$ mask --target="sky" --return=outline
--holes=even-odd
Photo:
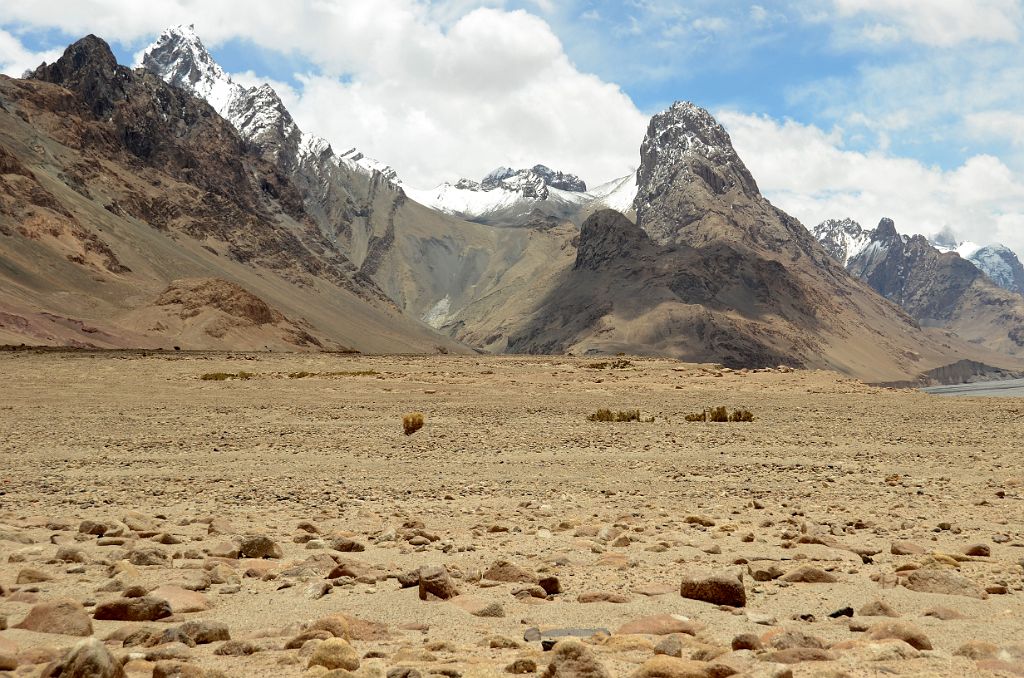
[[[827,218],[852,217],[869,228],[890,216],[901,232],[931,235],[944,230],[983,244],[1000,241],[1024,254],[1024,0],[351,0],[149,0],[6,0],[0,14],[0,71],[14,76],[59,56],[65,45],[90,32],[107,40],[122,63],[132,64],[166,26],[191,23],[220,64],[241,83],[272,83],[303,130],[325,136],[338,151],[354,147],[395,167],[407,185],[422,188],[464,177],[478,178],[497,166],[525,167],[540,163],[580,175],[592,186],[635,171],[648,118],[678,100],[690,100],[710,110],[725,126],[765,196],[810,227]]]

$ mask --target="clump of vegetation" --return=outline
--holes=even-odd
[[[425,419],[423,414],[419,412],[413,412],[403,416],[402,422],[405,435],[411,435],[423,427]]]
[[[366,376],[376,376],[381,374],[375,370],[370,369],[368,370],[346,371],[339,371],[324,373],[323,376],[330,377],[343,377]]]
[[[721,406],[703,410],[702,412],[689,414],[684,417],[687,422],[712,422],[716,423],[733,422],[752,422],[754,419],[753,415],[749,410],[743,409],[736,409],[730,414],[725,406]]]
[[[203,374],[199,379],[206,381],[224,381],[229,379],[250,380],[254,375],[248,372],[241,371],[237,373],[229,373],[219,372]]]
[[[631,361],[626,359],[619,359],[611,362],[605,361],[592,363],[585,365],[586,368],[595,370],[614,369],[626,369],[633,366],[632,365]]]
[[[608,409],[603,408],[596,411],[595,413],[588,416],[588,421],[603,422],[626,422],[641,421],[640,411],[638,409],[614,412]],[[645,421],[649,422],[653,422],[653,417]]]
[[[288,378],[295,379],[299,379],[314,376],[316,376],[316,373],[312,373],[307,371],[300,371],[298,372],[293,372],[288,374]]]

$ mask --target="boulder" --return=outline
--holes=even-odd
[[[457,596],[459,592],[452,581],[446,568],[442,566],[426,566],[419,569],[419,599],[424,600],[448,600]]]
[[[144,596],[136,598],[121,598],[99,604],[96,608],[93,617],[97,620],[138,621],[152,621],[171,616],[172,610],[170,603],[166,600],[150,596]]]
[[[559,642],[553,647],[551,654],[551,660],[544,673],[542,678],[611,678],[611,674],[598,660],[591,649],[578,640],[567,639]]]
[[[74,636],[91,636],[93,632],[91,620],[88,613],[81,604],[73,600],[59,600],[57,601],[41,603],[31,608],[28,614],[15,628],[44,633]]]
[[[125,674],[120,662],[115,659],[102,642],[94,638],[89,638],[81,641],[73,647],[54,665],[49,666],[44,670],[42,675],[47,677],[72,678],[124,678]]]
[[[714,573],[688,575],[683,578],[680,589],[680,595],[685,598],[720,605],[725,605],[735,607],[744,607],[746,603],[746,595],[741,573],[723,571]]]

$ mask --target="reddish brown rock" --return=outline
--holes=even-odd
[[[703,629],[704,625],[679,615],[665,614],[660,614],[634,620],[619,627],[615,634],[622,635],[632,634],[643,635],[666,635],[679,633],[694,636]]]
[[[873,640],[881,640],[894,639],[901,640],[918,650],[932,650],[931,642],[922,630],[909,623],[897,621],[886,621],[875,625],[868,631],[868,637]]]
[[[73,636],[90,636],[93,632],[92,624],[88,613],[79,602],[71,600],[61,600],[52,602],[41,603],[33,607],[25,618],[15,628],[44,633],[57,634]]]
[[[719,572],[708,574],[693,574],[685,576],[680,587],[680,595],[685,598],[696,600],[718,605],[725,605],[735,607],[744,607],[746,603],[746,594],[742,579],[742,573]]]

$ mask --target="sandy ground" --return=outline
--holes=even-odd
[[[503,676],[512,663],[556,676],[792,675],[797,676],[1024,675],[1024,399],[951,398],[869,387],[827,372],[732,372],[669,361],[631,358],[627,367],[595,369],[595,359],[234,354],[0,353],[0,586],[0,610],[9,628],[0,633],[0,663],[20,664],[12,675],[37,675],[79,638],[14,628],[35,605],[66,597],[82,603],[87,616],[104,603],[169,584],[199,589],[168,618],[145,622],[92,620],[93,632],[132,676],[166,675],[315,676],[328,670],[316,663],[325,636],[293,642],[315,619],[348,614],[350,641],[364,676]],[[215,655],[223,641],[194,646],[122,640],[131,630],[169,630],[190,619],[223,622],[251,655]],[[683,577],[743,572],[744,608],[681,597]],[[607,629],[584,640],[583,658],[571,665],[558,651],[544,652],[531,629]],[[444,565],[462,596],[452,601],[420,600],[417,569]],[[527,579],[556,576],[562,592],[547,596],[535,586],[483,577],[500,560],[511,561]],[[621,625],[657,615],[693,623],[679,635],[618,634]],[[686,423],[684,415],[718,404],[752,410],[754,423]],[[219,558],[249,535],[266,535],[280,547],[279,559]],[[752,574],[775,566],[774,576],[809,566],[825,573],[828,583],[757,581]],[[617,423],[587,421],[601,407],[639,410],[646,421]],[[915,572],[950,581],[947,594],[912,589]],[[423,411],[427,424],[411,437],[402,434],[402,414]],[[865,616],[859,611],[871,601],[884,601],[898,617]],[[203,381],[202,374],[241,371],[252,378]],[[740,634],[754,634],[754,650],[731,648]],[[338,536],[366,550],[340,554]],[[349,564],[348,575],[328,579],[337,563]],[[166,562],[143,565],[154,548]],[[105,535],[85,534],[94,520]],[[209,609],[185,613],[186,603]],[[830,618],[846,606],[855,614]]]

